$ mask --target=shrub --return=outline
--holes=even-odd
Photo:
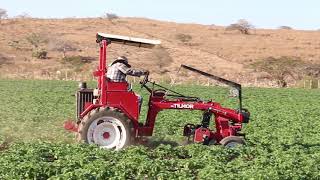
[[[181,42],[186,43],[192,40],[192,36],[191,35],[179,33],[180,34],[177,34],[175,35],[176,39],[180,40]]]
[[[236,22],[238,23],[231,24],[225,29],[228,30],[238,30],[240,33],[248,35],[249,33],[250,35],[249,30],[250,30],[254,28],[254,26],[248,22],[248,21],[244,19],[241,19]]]
[[[155,57],[154,60],[155,60],[155,64],[159,67],[160,71],[163,73],[166,71],[161,68],[163,68],[169,66],[173,61],[172,57],[170,56],[169,52],[165,51],[167,50],[165,49],[161,46],[158,47],[154,49],[153,48],[153,53]]]
[[[110,20],[117,19],[119,18],[116,14],[112,13],[107,13],[103,16]]]
[[[252,64],[251,63],[252,67],[258,71],[262,71],[268,73],[268,74],[271,79],[276,80],[279,87],[286,87],[287,85],[287,80],[288,78],[292,78],[296,80],[300,80],[307,77],[312,78],[319,78],[320,76],[320,64],[308,63],[303,61],[299,58],[295,57],[290,57],[285,56],[278,58],[270,57],[260,60]]]
[[[0,53],[0,67],[5,64],[11,64],[9,62],[10,58]]]
[[[68,56],[70,57],[66,57],[62,58],[62,62],[63,64],[78,65],[82,65],[88,63],[92,63],[90,62],[94,61],[94,58],[90,57],[78,56]]]
[[[265,59],[263,59],[252,64],[252,65],[256,70],[261,71],[268,73],[271,79],[276,80],[277,83],[279,87],[287,87],[287,83],[286,78],[289,76],[293,78],[295,78],[295,76],[298,71],[298,67],[300,67],[303,63],[300,58],[292,57],[288,57],[284,56],[279,58],[269,57]]]
[[[32,56],[33,57],[40,59],[47,59],[47,56],[48,52],[44,49],[37,49],[33,51]]]
[[[289,26],[280,26],[279,29],[288,30],[292,30],[293,28]]]
[[[12,40],[8,42],[8,46],[9,46],[15,49],[21,51],[19,50],[24,51],[32,51],[34,48],[30,46],[30,43],[23,39],[22,40],[18,39],[18,40],[16,39],[14,40]]]
[[[69,56],[71,57],[66,57],[62,58],[62,63],[64,64],[68,63],[66,64],[76,65],[84,63],[82,61],[82,60],[81,56]]]
[[[297,82],[296,86],[301,88],[312,89],[320,88],[319,84],[318,80],[319,82],[319,79],[307,77],[306,77],[300,81]]]
[[[303,67],[303,71],[305,72],[305,75],[313,78],[320,78],[320,64],[310,64],[307,66]]]
[[[46,59],[47,57],[47,53],[48,53],[46,49],[41,47],[45,46],[43,45],[48,42],[48,40],[39,34],[35,33],[32,33],[26,37],[27,42],[31,44],[33,46],[32,50],[33,49],[32,57],[34,57],[40,59]]]
[[[8,17],[7,12],[5,9],[1,9],[0,7],[0,22],[1,24],[1,20],[4,19]]]
[[[92,57],[87,57],[81,56],[77,55],[79,56],[69,56],[68,58],[68,56],[61,59],[63,65],[64,64],[65,64],[70,67],[74,69],[74,71],[79,72],[83,71],[84,65],[90,63],[96,59]]]
[[[52,50],[60,52],[63,54],[63,57],[66,57],[66,53],[70,51],[76,51],[77,49],[72,43],[65,41],[53,41],[55,42],[50,42],[49,44],[49,48]]]
[[[35,48],[37,48],[44,43],[47,43],[48,41],[48,40],[39,34],[35,33],[31,33],[30,35],[26,37],[26,40]]]
[[[19,15],[15,16],[15,18],[21,19],[25,19],[32,18],[30,14],[29,16],[29,14],[25,12]]]

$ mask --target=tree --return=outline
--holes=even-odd
[[[280,26],[279,29],[288,30],[292,30],[293,28],[289,26]]]
[[[65,58],[67,53],[67,52],[72,51],[76,51],[77,49],[73,44],[66,41],[58,41],[53,45],[56,46],[51,49],[54,50],[55,50],[62,53],[63,58]]]
[[[299,58],[293,57],[288,57],[284,56],[279,58],[269,57],[265,59],[263,59],[252,64],[253,68],[254,68],[258,71],[262,71],[268,73],[271,79],[276,80],[278,86],[281,87],[287,87],[287,80],[286,82],[287,77],[290,77],[296,79],[300,77],[299,74],[304,72],[301,72],[301,67],[305,67],[304,62],[302,62]]]
[[[155,58],[154,59],[155,63],[158,67],[160,71],[160,72],[164,72],[163,69],[165,67],[169,66],[173,61],[172,57],[170,56],[169,52],[165,51],[167,50],[161,46],[157,46],[159,47],[153,49],[153,54]]]
[[[46,59],[47,57],[48,51],[42,46],[48,42],[48,40],[44,38],[44,37],[39,34],[35,33],[33,33],[26,37],[26,39],[33,47],[33,51],[32,56],[37,58],[40,59]]]
[[[7,12],[5,9],[1,9],[0,7],[0,22],[1,24],[1,20],[4,19],[8,17]]]
[[[104,17],[111,21],[115,19],[118,19],[119,18],[116,14],[112,13],[105,13]]]
[[[26,39],[34,48],[38,48],[41,44],[46,43],[47,43],[48,40],[43,37],[39,34],[35,33],[31,33],[30,35],[26,37]]]
[[[303,67],[303,69],[305,73],[306,76],[313,78],[320,78],[320,64],[310,64],[307,66]]]
[[[31,18],[31,15],[27,14],[29,13],[24,12],[23,13],[15,17],[15,18],[24,19]]]
[[[225,29],[228,30],[237,30],[241,32],[243,34],[249,35],[250,34],[249,31],[250,30],[254,28],[254,26],[248,22],[248,21],[244,19],[241,19],[236,22],[238,23],[231,24]]]

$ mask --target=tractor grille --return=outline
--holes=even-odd
[[[78,91],[77,92],[76,96],[77,108],[77,118],[79,121],[80,115],[84,110],[85,108],[85,105],[87,102],[92,103],[93,101],[93,89],[82,89]]]

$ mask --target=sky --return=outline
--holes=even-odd
[[[100,17],[107,13],[113,13],[119,16],[128,17],[144,17],[157,20],[172,21],[180,23],[194,23],[210,25],[213,24],[226,26],[240,19],[245,19],[258,28],[277,28],[280,26],[289,26],[295,29],[316,30],[320,29],[320,0],[0,0],[0,8],[7,10],[9,17],[12,17],[26,13],[33,17],[44,18],[86,17]]]

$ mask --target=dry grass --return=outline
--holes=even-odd
[[[162,40],[162,50],[151,50],[112,44],[108,52],[111,59],[120,55],[124,55],[128,56],[130,61],[133,66],[138,68],[149,69],[153,75],[153,79],[161,79],[175,75],[181,63],[193,66],[208,72],[241,82],[241,83],[250,84],[254,83],[260,75],[259,72],[254,72],[249,68],[249,64],[261,59],[272,56],[274,57],[291,56],[299,57],[306,62],[320,63],[320,31],[309,31],[287,30],[283,29],[273,30],[257,29],[249,35],[244,35],[235,31],[226,31],[224,27],[193,24],[179,24],[171,22],[166,22],[137,18],[119,18],[112,21],[103,18],[89,19],[35,19],[28,18],[24,19],[4,20],[0,28],[0,51],[4,57],[9,57],[11,63],[2,64],[0,71],[9,76],[22,73],[25,74],[46,71],[53,73],[59,70],[66,70],[66,68],[59,60],[63,57],[57,42],[63,42],[77,49],[69,52],[67,52],[67,56],[75,56],[92,57],[98,60],[98,47],[95,41],[95,32],[102,32],[156,39]],[[25,39],[33,33],[40,34],[47,39],[48,59],[44,60],[37,60],[31,57],[30,45]],[[182,43],[179,39],[182,34],[190,37],[187,42]],[[93,69],[97,66],[97,62],[93,62],[84,69]],[[190,74],[189,79],[193,78],[198,75]]]

